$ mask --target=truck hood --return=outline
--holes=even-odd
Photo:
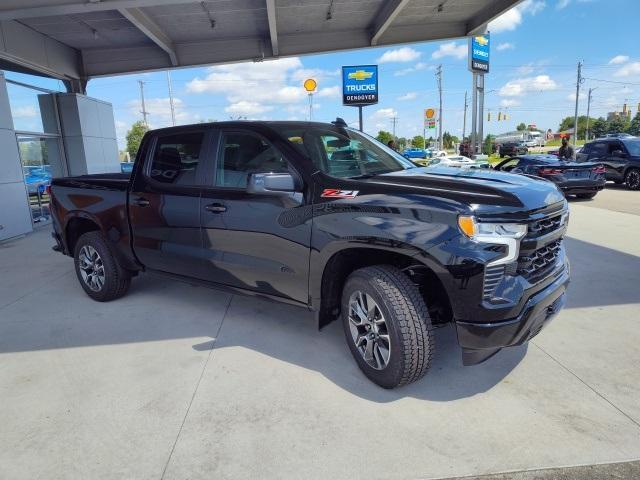
[[[442,167],[411,168],[411,169],[383,174],[361,180],[361,182],[372,186],[377,185],[382,189],[394,186],[406,191],[410,189],[412,193],[450,198],[466,204],[509,206],[528,211],[542,209],[565,200],[561,191],[551,182],[533,177],[513,174],[484,169],[469,169]]]

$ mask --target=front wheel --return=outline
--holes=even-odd
[[[628,170],[625,176],[625,183],[628,189],[633,190],[640,190],[640,170],[635,168]]]
[[[427,308],[419,291],[406,275],[396,268],[388,265],[381,265],[359,269],[352,273],[347,280],[343,289],[341,310],[345,337],[352,354],[359,367],[368,378],[383,388],[394,388],[416,381],[425,375],[430,366],[434,350],[434,343],[431,322]]]
[[[78,279],[85,292],[94,300],[103,302],[112,300],[123,296],[127,291],[130,285],[130,274],[119,265],[103,235],[99,232],[95,231],[83,234],[77,241],[74,252],[75,268]]]

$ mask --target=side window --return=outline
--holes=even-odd
[[[598,142],[593,145],[589,157],[591,158],[595,158],[606,157],[608,154],[608,147],[606,143],[604,142]]]
[[[218,161],[216,175],[216,186],[240,188],[246,188],[249,174],[254,173],[285,173],[289,172],[287,163],[278,150],[264,140],[255,135],[247,133],[231,133],[223,133],[222,153]]]
[[[516,158],[517,159],[512,159],[508,161],[501,166],[500,170],[508,172],[512,170],[517,167],[520,161],[520,160]]]
[[[620,142],[614,141],[615,142],[610,142],[608,146],[609,147],[608,154],[611,155],[616,151],[623,151],[624,153],[624,148]]]
[[[200,153],[204,136],[204,132],[192,132],[161,136],[157,140],[154,154],[152,160],[150,171],[150,177],[154,180],[163,184],[178,185],[197,185],[196,171],[199,161]]]

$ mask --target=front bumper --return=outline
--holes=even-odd
[[[546,287],[531,297],[526,303],[520,314],[515,318],[493,323],[476,323],[464,321],[455,321],[458,341],[463,350],[463,365],[473,365],[483,362],[505,347],[523,344],[540,332],[564,306],[566,289],[570,278],[568,262],[562,274]]]

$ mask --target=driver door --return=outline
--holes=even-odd
[[[308,303],[308,280],[311,228],[311,217],[304,214],[305,199],[303,193],[297,192],[286,194],[272,195],[247,192],[247,183],[251,174],[264,173],[287,173],[298,174],[279,151],[262,136],[250,130],[230,129],[217,131],[219,138],[215,163],[215,174],[210,186],[203,188],[201,194],[202,230],[204,249],[206,253],[205,278],[210,281],[259,293],[286,298],[297,302]]]

